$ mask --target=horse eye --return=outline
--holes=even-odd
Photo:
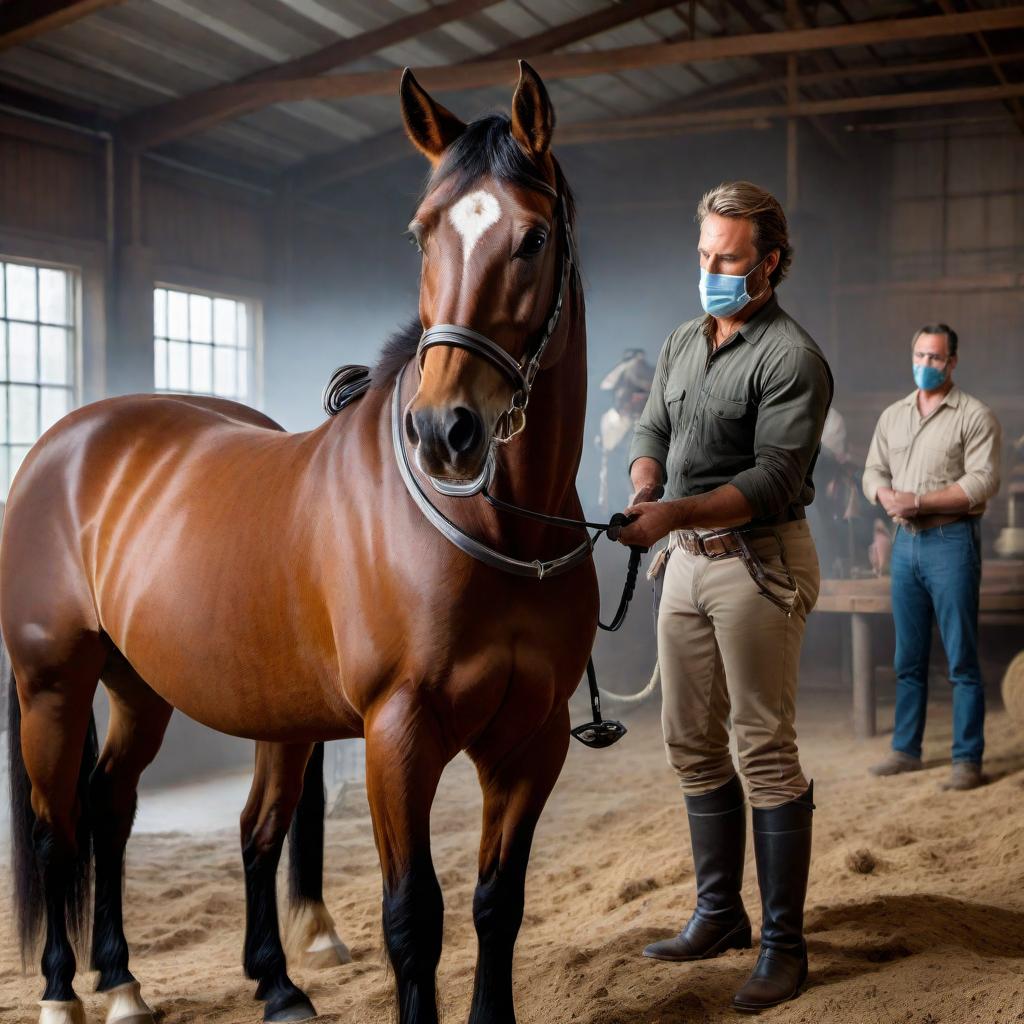
[[[418,253],[422,254],[423,250],[418,236],[412,232],[408,232],[406,236],[409,243],[416,248]]]
[[[516,255],[522,257],[532,257],[538,255],[546,243],[547,239],[546,233],[540,230],[533,230],[528,232]]]

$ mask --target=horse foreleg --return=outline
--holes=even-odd
[[[111,715],[106,739],[90,784],[90,798],[94,823],[95,897],[92,943],[92,968],[99,972],[96,989],[109,995],[107,1024],[153,1024],[152,1012],[141,996],[140,986],[129,969],[129,953],[122,916],[124,853],[136,812],[138,778],[159,751],[172,711],[171,706],[150,689],[119,655],[112,655],[102,677],[109,694]]]
[[[256,769],[248,800],[241,818],[241,837],[246,889],[246,925],[244,965],[247,976],[258,981],[256,997],[266,1001],[264,1020],[269,1022],[306,1020],[317,1015],[309,999],[288,977],[285,954],[281,942],[276,899],[276,875],[284,840],[302,789],[303,773],[312,748],[312,744],[258,743],[256,747]]]
[[[473,913],[478,939],[478,956],[469,1024],[515,1024],[512,972],[513,954],[524,911],[524,888],[534,829],[564,763],[568,745],[569,725],[567,709],[563,707],[527,742],[509,749],[485,740],[468,752],[476,763],[484,796],[484,809],[479,864],[479,877],[473,900]]]
[[[403,694],[394,696],[367,721],[367,789],[383,880],[383,932],[390,960],[395,973],[400,1024],[438,1024],[435,976],[442,945],[443,899],[431,860],[429,825],[430,809],[444,765],[454,753],[445,751],[438,726],[430,711]]]

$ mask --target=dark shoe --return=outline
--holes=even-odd
[[[923,761],[901,751],[891,750],[884,760],[870,767],[869,772],[876,776],[889,776],[922,770],[923,766]]]
[[[950,777],[946,782],[941,783],[941,790],[968,790],[980,787],[985,784],[985,778],[980,765],[972,762],[953,762]]]
[[[734,998],[733,1007],[743,1012],[754,1013],[794,998],[799,994],[807,978],[807,955],[803,932],[803,914],[810,860],[812,831],[813,787],[812,782],[806,792],[794,800],[775,808],[753,810],[754,845],[763,915],[760,956],[751,976]]]
[[[642,952],[646,958],[677,962],[712,958],[729,949],[751,947],[751,925],[740,898],[745,850],[746,812],[743,788],[737,776],[709,794],[685,798],[697,885],[697,908],[679,935],[649,945]]]

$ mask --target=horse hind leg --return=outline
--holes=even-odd
[[[153,1012],[141,996],[140,985],[128,967],[129,949],[123,926],[123,890],[124,854],[135,816],[139,777],[159,751],[173,709],[136,674],[120,652],[112,651],[101,674],[110,699],[110,721],[106,739],[90,784],[90,801],[94,820],[95,896],[92,943],[92,968],[98,972],[96,990],[108,996],[107,1024],[154,1024]]]
[[[13,668],[9,694],[9,764],[12,787],[12,825],[15,915],[18,921],[23,960],[34,946],[41,926],[46,927],[41,966],[45,981],[39,1024],[85,1024],[84,1009],[73,988],[77,964],[71,937],[80,940],[86,922],[91,860],[91,832],[87,784],[96,759],[95,727],[92,716],[92,702],[106,650],[99,634],[77,632],[72,640],[59,645],[48,634],[42,643],[36,630],[21,630],[17,624],[6,622]]]
[[[246,890],[246,928],[243,966],[247,976],[257,981],[256,998],[266,1001],[264,1020],[270,1022],[306,1020],[317,1015],[307,996],[289,978],[284,950],[281,941],[276,898],[276,874],[285,837],[302,791],[304,771],[312,749],[312,744],[261,743],[256,744],[256,768],[248,800],[241,817],[241,838]]]
[[[308,968],[321,969],[350,963],[352,958],[347,947],[338,936],[335,924],[323,901],[325,793],[323,780],[324,764],[324,743],[316,743],[305,770],[302,793],[289,832],[289,896],[290,910],[285,946],[289,961],[299,963]]]

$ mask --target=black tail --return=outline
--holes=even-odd
[[[292,904],[322,901],[324,842],[324,824],[326,800],[323,776],[324,760],[324,743],[316,743],[305,770],[302,793],[289,830],[289,897]]]
[[[11,834],[14,914],[23,968],[39,942],[45,907],[40,873],[38,869],[33,840],[36,819],[31,804],[31,786],[21,748],[21,711],[14,677],[5,650],[1,661],[9,680],[7,693],[8,759],[11,805]],[[89,814],[88,788],[89,778],[98,760],[98,742],[94,717],[90,722],[83,753],[78,783],[79,817],[77,828],[77,850],[67,902],[67,917],[70,934],[76,946],[82,949],[88,933],[92,854],[92,826]]]

